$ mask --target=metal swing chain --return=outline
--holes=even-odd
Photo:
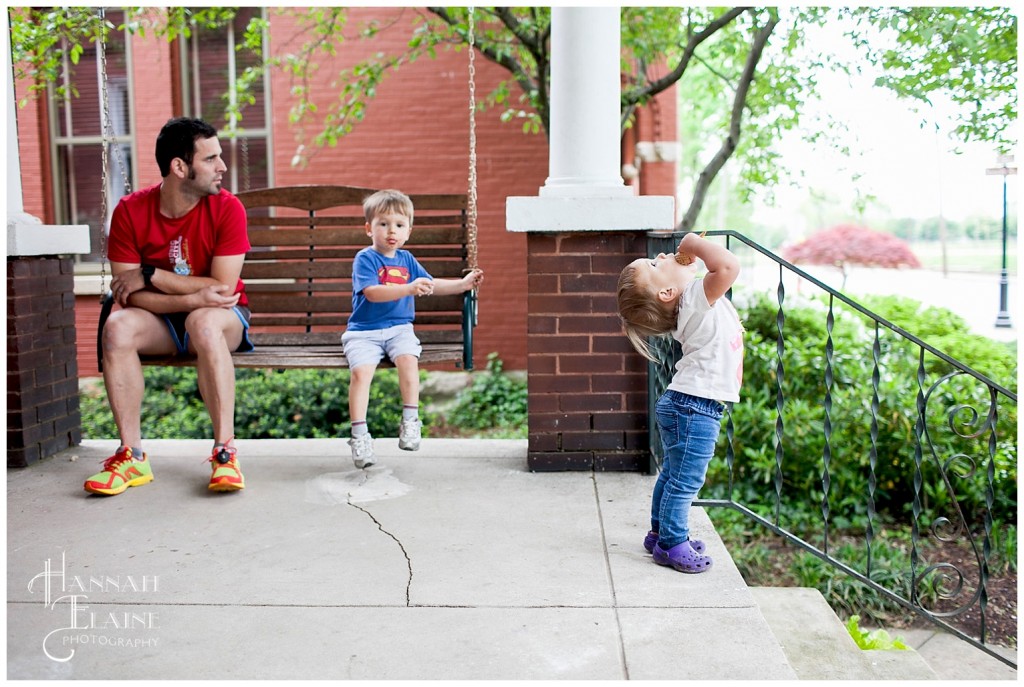
[[[109,105],[108,101],[106,59],[105,43],[102,38],[96,42],[97,55],[100,63],[100,71],[101,127],[102,141],[101,146],[101,183],[100,234],[100,297],[102,301],[106,294],[106,267],[107,259],[106,230],[105,226],[108,206],[108,187],[109,181],[107,135],[106,123],[109,118]],[[100,7],[100,32],[105,25],[105,9]]]
[[[474,7],[468,7],[468,17],[469,75],[469,157],[468,190],[467,225],[468,233],[467,256],[468,266],[471,271],[478,268],[477,253],[477,165],[475,113],[476,109],[475,86],[475,32]]]
[[[242,170],[243,168],[242,190],[247,191],[251,190],[251,184],[249,164],[249,159],[248,136],[242,136],[240,142]]]
[[[101,7],[99,11],[99,39],[95,42],[100,68],[101,130],[102,141],[101,148],[101,170],[100,247],[101,251],[100,272],[100,299],[104,298],[106,291],[107,235],[107,222],[109,202],[109,187],[110,177],[108,148],[113,144],[115,155],[125,186],[125,194],[131,194],[131,184],[126,174],[126,168],[120,145],[116,142],[110,115],[109,100],[106,45],[107,31],[106,26],[105,9]]]

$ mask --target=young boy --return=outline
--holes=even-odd
[[[342,341],[351,372],[349,401],[352,435],[349,442],[355,467],[365,468],[375,464],[372,441],[366,422],[370,387],[377,364],[387,355],[397,368],[403,411],[399,432],[399,448],[414,451],[420,447],[421,425],[418,415],[419,393],[418,359],[422,349],[413,329],[415,296],[459,294],[480,286],[484,273],[478,269],[459,279],[433,279],[410,252],[402,249],[411,234],[413,219],[413,204],[407,195],[395,190],[383,190],[373,194],[364,201],[365,229],[373,244],[357,253],[353,265],[353,308]]]

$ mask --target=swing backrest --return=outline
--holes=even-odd
[[[297,186],[248,191],[237,194],[247,209],[250,249],[242,273],[252,312],[251,330],[256,346],[311,346],[337,344],[352,308],[351,290],[352,262],[357,252],[369,245],[361,203],[374,189],[343,186]],[[467,266],[467,196],[460,194],[411,194],[415,210],[413,229],[406,246],[435,278],[461,278]],[[424,345],[448,345],[457,347],[459,359],[463,356],[465,298],[461,295],[416,299],[416,333]],[[435,346],[430,355],[442,355]]]
[[[338,368],[347,366],[340,340],[352,308],[351,291],[352,262],[357,252],[369,244],[362,212],[362,201],[373,189],[333,186],[299,186],[248,191],[237,195],[246,208],[251,249],[247,255],[242,274],[252,313],[250,331],[256,350],[232,355],[236,367],[263,368]],[[434,278],[460,278],[467,270],[467,199],[465,195],[410,194],[416,212],[411,238],[406,245]],[[471,290],[462,295],[423,298],[416,301],[415,331],[422,344],[421,364],[452,363],[473,370],[473,329],[476,323],[476,293]],[[114,305],[110,291],[103,298],[96,339],[98,365],[103,368],[103,329]],[[191,356],[164,355],[142,357],[143,365],[194,366]]]

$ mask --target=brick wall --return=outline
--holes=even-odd
[[[297,143],[297,128],[288,121],[292,80],[280,70],[271,71],[271,130],[274,184],[347,184],[374,187],[394,186],[410,192],[465,192],[469,158],[467,52],[439,50],[436,59],[425,58],[406,64],[386,78],[367,107],[365,118],[350,135],[310,157],[307,166],[291,166]],[[501,123],[501,107],[477,114],[479,214],[479,261],[488,276],[480,295],[480,319],[475,338],[476,366],[481,367],[489,352],[498,352],[508,370],[527,368],[527,236],[505,230],[505,201],[508,196],[535,196],[547,177],[548,147],[545,135],[523,135],[517,122]],[[173,49],[159,37],[132,37],[135,97],[132,102],[136,130],[137,186],[144,187],[160,180],[153,152],[155,136],[164,122],[174,114]],[[318,59],[320,70],[312,86],[322,108],[337,97],[337,86],[331,84],[342,70],[378,51],[393,55],[405,51],[414,14],[407,8],[350,8],[349,23],[353,28],[375,19],[385,28],[371,41],[347,40],[337,45],[337,57]],[[46,153],[45,108],[35,101],[17,113],[26,211],[54,224]],[[675,141],[675,89],[659,94],[657,115],[641,108],[637,127],[625,136],[647,141]],[[80,299],[79,370],[84,377],[95,374],[93,295]],[[674,162],[645,163],[635,186],[642,194],[673,195],[676,187]],[[299,48],[303,39],[292,15],[268,12],[274,54]],[[476,61],[478,99],[484,99],[508,73],[479,55]],[[305,133],[312,135],[316,125],[307,124]],[[18,84],[18,97],[25,95],[24,84]]]
[[[529,468],[536,471],[565,470],[648,470],[649,462],[647,430],[647,365],[622,335],[617,312],[615,293],[619,273],[628,261],[646,255],[646,237],[640,232],[564,234],[529,234],[528,239],[528,289]]]
[[[27,101],[24,107],[17,106],[17,124],[23,203],[24,211],[40,219],[46,224],[54,224],[53,194],[49,183],[48,138],[46,123],[46,109],[43,103],[44,96],[30,96],[27,83],[19,81],[15,83],[15,95],[19,102],[23,99]]]
[[[73,261],[69,258],[8,258],[7,289],[7,447],[8,467],[23,467],[81,442],[81,421],[78,397],[78,373],[75,352],[75,320],[73,288]]]
[[[137,180],[136,190],[161,182],[161,177],[155,158],[155,141],[160,130],[169,119],[182,114],[173,101],[174,90],[172,86],[174,62],[171,52],[179,50],[177,44],[171,45],[164,39],[154,36],[141,37],[132,36],[132,57],[134,97],[132,103],[135,131],[134,143]],[[223,125],[219,122],[211,122],[216,128]]]

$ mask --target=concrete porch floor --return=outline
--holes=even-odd
[[[655,565],[642,547],[653,476],[628,473],[528,473],[525,441],[427,439],[418,453],[399,451],[396,439],[377,439],[378,464],[366,471],[354,470],[343,440],[239,440],[239,452],[247,486],[241,493],[215,494],[207,491],[209,442],[153,440],[145,444],[154,466],[155,481],[115,497],[89,496],[81,484],[113,450],[117,442],[92,440],[24,470],[7,470],[8,679],[793,679],[797,677],[706,515],[698,509],[691,520],[695,537],[705,540],[716,565],[705,575],[685,575]],[[1016,671],[956,640],[941,653],[955,654],[972,679],[1016,678]]]

